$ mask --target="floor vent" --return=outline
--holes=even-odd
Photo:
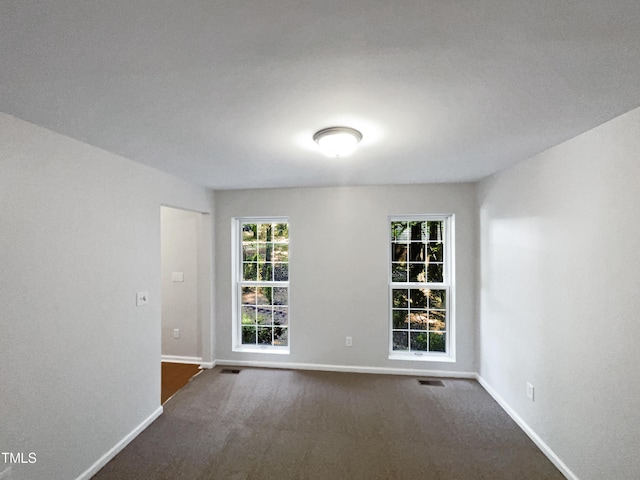
[[[439,380],[427,379],[418,379],[418,383],[421,385],[432,386],[438,386],[442,387],[444,386],[443,382]]]
[[[236,369],[223,369],[222,368],[221,373],[226,374],[239,374],[240,372],[240,370]]]

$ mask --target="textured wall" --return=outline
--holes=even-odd
[[[159,407],[160,389],[160,209],[162,203],[211,213],[213,205],[211,192],[149,168],[0,113],[0,309],[0,412],[0,441],[3,452],[35,452],[36,464],[13,465],[13,479],[75,479]],[[146,306],[136,307],[135,292],[148,290],[150,301]]]
[[[480,307],[480,373],[487,383],[542,439],[581,480],[638,478],[640,470],[640,436],[637,429],[640,409],[640,350],[637,345],[640,338],[640,221],[640,108],[481,182],[479,193],[481,256]],[[526,399],[526,381],[535,386],[535,402]]]
[[[198,247],[201,225],[200,213],[166,207],[162,207],[161,212],[162,315],[162,355],[190,357],[202,357],[201,330],[198,307]],[[174,282],[171,275],[175,272],[183,274],[183,282]],[[177,328],[181,331],[178,339],[174,338],[172,331]]]
[[[476,329],[475,320],[475,190],[472,184],[326,188],[216,191],[216,237],[217,359],[229,360],[284,362],[311,365],[352,366],[380,368],[400,368],[473,372],[477,371],[475,344]],[[389,215],[451,213],[456,214],[457,289],[457,363],[389,360],[388,268],[389,254]],[[290,330],[291,355],[281,355],[232,352],[231,259],[231,218],[243,216],[288,216],[290,221],[290,297],[291,307]],[[353,347],[345,348],[345,336],[353,336]]]

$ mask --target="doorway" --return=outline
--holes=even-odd
[[[167,206],[161,206],[161,382],[162,386],[161,401],[165,402],[169,391],[171,396],[188,381],[202,367],[209,368],[213,367],[212,340],[212,294],[212,234],[211,215]]]

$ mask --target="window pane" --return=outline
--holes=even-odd
[[[288,287],[273,287],[273,305],[288,305]]]
[[[273,314],[273,323],[276,325],[288,325],[288,311],[287,307],[274,307]]]
[[[440,289],[430,289],[429,292],[429,309],[446,309],[446,290]]]
[[[427,282],[439,283],[443,283],[443,264],[429,264],[427,272]]]
[[[258,262],[268,262],[272,260],[273,254],[273,243],[259,243],[258,246]]]
[[[283,346],[288,346],[288,328],[284,327],[274,327],[274,345]]]
[[[429,262],[443,262],[444,254],[444,244],[439,242],[429,242],[427,246],[427,253]]]
[[[247,243],[249,244],[243,244],[243,260],[246,261],[257,261],[257,249],[256,244],[252,243]]]
[[[274,225],[273,230],[273,241],[278,242],[287,241],[289,237],[289,227],[287,223],[280,223]]]
[[[418,221],[414,221],[416,222],[409,222],[410,234],[410,239],[415,241],[419,241],[423,240],[423,226],[424,222]]]
[[[392,282],[407,282],[407,268],[406,264],[396,263],[392,263]]]
[[[256,303],[256,287],[242,287],[242,298],[241,300],[242,304],[249,305],[255,305]]]
[[[407,230],[407,222],[391,222],[391,239],[400,241],[408,239]]]
[[[424,262],[425,258],[425,244],[423,243],[411,242],[409,250],[409,260],[413,262]]]
[[[242,329],[242,344],[256,344],[256,327],[247,326],[243,326]]]
[[[271,308],[267,308],[263,307],[264,308],[257,308],[257,323],[260,325],[272,325],[273,321],[273,313]]]
[[[446,330],[446,311],[442,310],[430,310],[429,315],[430,320],[429,324],[430,326],[430,330],[440,331],[441,330]]]
[[[408,295],[409,291],[406,289],[392,289],[393,305],[394,308],[408,308]]]
[[[261,223],[263,224],[258,224],[258,240],[262,242],[268,242],[272,241],[272,225],[267,223]]]
[[[257,287],[257,305],[272,305],[272,287]]]
[[[427,332],[410,332],[410,338],[411,342],[410,347],[411,350],[420,351],[429,351],[429,337]]]
[[[430,332],[429,335],[429,350],[437,352],[446,352],[446,333]]]
[[[243,242],[245,241],[249,241],[249,242],[258,240],[257,239],[257,225],[255,224],[243,224],[242,227],[242,238]]]
[[[410,330],[428,330],[429,322],[429,318],[427,310],[411,310],[409,315],[410,319]]]
[[[425,282],[426,278],[425,271],[425,264],[416,263],[414,264],[409,264],[409,282]]]
[[[248,281],[253,281],[257,280],[257,264],[255,263],[243,263],[243,280]]]
[[[409,329],[408,320],[408,310],[393,310],[392,314],[393,320],[393,329]]]
[[[405,351],[409,349],[408,340],[408,332],[402,332],[394,331],[392,337],[393,350],[401,350]]]
[[[274,244],[274,253],[273,260],[279,262],[287,262],[289,254],[288,249],[288,244]]]
[[[428,306],[428,301],[429,289],[410,289],[411,308],[422,308],[426,309]]]
[[[429,221],[427,228],[427,240],[432,241],[437,241],[441,242],[444,238],[443,231],[444,233],[444,228],[443,221]]]
[[[242,318],[241,323],[244,325],[248,324],[253,326],[256,322],[256,307],[244,306],[242,308]]]
[[[258,263],[258,274],[259,280],[264,281],[273,281],[273,267],[271,263]]]
[[[272,327],[257,327],[257,343],[261,345],[268,345],[272,344]]]
[[[288,263],[274,263],[273,266],[274,281],[288,281]]]
[[[392,243],[392,262],[407,262],[407,257],[408,245],[403,243]]]

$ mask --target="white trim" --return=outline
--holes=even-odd
[[[216,366],[216,362],[215,360],[211,362],[204,362],[200,363],[200,368],[205,369],[211,369],[215,367]]]
[[[393,353],[389,353],[388,360],[416,361],[422,361],[450,363],[455,363],[456,359],[447,354],[443,354],[427,352],[420,352],[416,351],[412,352],[397,351],[393,351]]]
[[[555,466],[559,469],[562,474],[570,480],[580,480],[556,454],[537,434],[506,402],[479,374],[476,374],[476,378],[479,383],[493,398],[501,407],[530,438]]]
[[[390,238],[388,252],[388,305],[389,359],[394,360],[448,362],[456,362],[456,336],[455,285],[456,281],[455,270],[455,213],[443,214],[389,215],[387,221],[390,226],[393,222],[430,221],[441,221],[445,224],[443,239],[444,251],[443,264],[443,282],[416,282],[407,281],[393,282],[393,238]],[[430,352],[425,352],[423,358],[412,355],[415,351],[406,352],[393,349],[393,298],[392,293],[393,289],[411,289],[413,288],[442,289],[446,290],[446,309],[445,350],[444,355],[438,353],[432,356]],[[408,242],[410,248],[411,238]]]
[[[250,353],[267,354],[285,355],[289,355],[290,353],[289,347],[265,345],[243,345],[233,349],[234,352]]]
[[[377,367],[373,367],[346,365],[314,364],[304,363],[276,362],[272,362],[245,360],[231,360],[217,359],[215,364],[225,366],[239,366],[288,369],[299,370],[310,370],[355,373],[381,374],[400,375],[423,376],[477,379],[477,374],[473,372],[454,372],[439,370],[427,370],[403,368]]]
[[[148,417],[101,457],[92,465],[79,476],[78,476],[76,480],[88,480],[93,476],[122,450],[143,431],[156,419],[163,413],[163,407],[160,406]]]
[[[291,342],[291,326],[290,289],[289,277],[284,281],[243,280],[243,240],[242,225],[247,224],[286,224],[289,231],[286,243],[289,249],[291,244],[290,220],[288,216],[266,217],[233,217],[231,237],[232,243],[232,250],[231,254],[232,264],[232,352],[266,353],[289,354]],[[286,346],[242,344],[241,332],[242,327],[241,318],[242,307],[241,300],[241,289],[245,286],[286,287],[288,297],[287,301],[288,317],[287,326],[288,341]]]
[[[186,364],[202,364],[202,357],[178,356],[170,355],[161,355],[161,362],[166,362]]]

